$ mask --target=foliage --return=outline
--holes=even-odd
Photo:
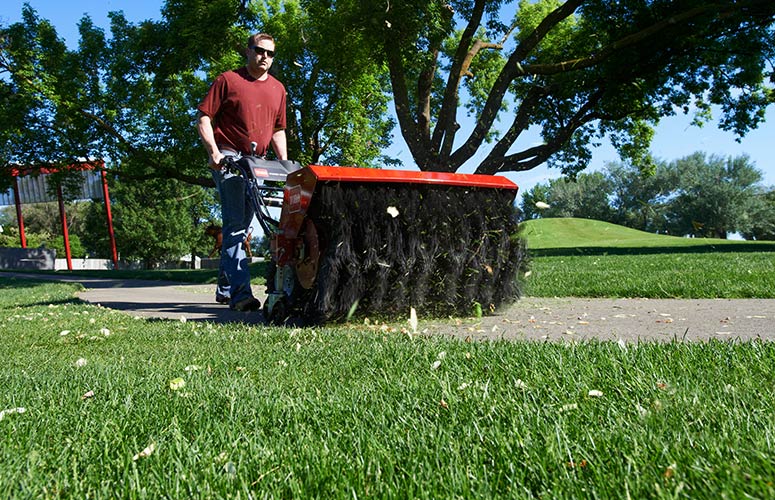
[[[294,157],[303,163],[372,166],[392,161],[381,154],[389,144],[389,139],[394,123],[387,115],[389,85],[384,64],[374,57],[361,32],[352,29],[324,2],[300,2],[296,0],[273,0],[256,4],[256,16],[263,30],[273,34],[277,42],[278,54],[274,66],[281,81],[286,85],[292,113],[289,117],[289,140],[296,145],[298,152]]]
[[[611,163],[606,166],[608,177],[613,187],[612,193],[612,205],[616,213],[612,221],[622,225],[650,232],[665,232],[667,199],[675,185],[666,175],[664,167],[656,167],[647,173],[638,168],[618,163]]]
[[[518,211],[521,219],[528,220],[541,217],[543,209],[544,205],[549,205],[547,202],[551,193],[549,184],[538,183],[529,190],[522,192],[521,200]]]
[[[66,258],[66,253],[63,236],[54,234],[47,233],[25,232],[27,248],[38,248],[43,247],[56,250],[56,258]],[[88,253],[81,243],[80,237],[76,234],[69,234],[69,245],[72,258],[86,258]],[[18,231],[14,230],[10,231],[4,231],[0,236],[0,247],[13,248],[20,248],[20,240]]]
[[[761,203],[760,208],[751,215],[752,223],[749,229],[741,232],[746,239],[763,240],[775,240],[775,188],[770,187],[767,192],[759,195]]]
[[[393,124],[387,119],[384,68],[370,56],[356,34],[332,44],[330,39],[346,30],[334,15],[313,17],[294,0],[277,0],[260,4],[231,0],[170,0],[164,3],[161,20],[130,24],[121,12],[112,12],[109,34],[85,16],[79,23],[80,39],[77,48],[69,49],[49,21],[40,18],[31,6],[24,5],[21,22],[0,28],[0,163],[16,162],[24,165],[64,164],[83,157],[106,160],[112,175],[134,180],[171,179],[212,187],[203,150],[194,126],[196,108],[216,74],[244,64],[245,41],[251,31],[273,31],[277,36],[277,56],[274,67],[288,83],[290,154],[301,161],[377,165]]]
[[[760,183],[762,174],[745,155],[728,159],[698,153],[670,163],[658,162],[652,174],[644,173],[635,168],[619,164],[608,164],[604,172],[584,173],[571,180],[562,179],[550,181],[548,185],[539,184],[523,196],[521,207],[525,218],[552,217],[583,217],[608,221],[646,231],[703,237],[725,238],[729,232],[752,233],[758,227],[761,235],[766,235],[766,228],[775,223],[775,218]],[[538,210],[535,205],[540,200],[551,206],[544,210]]]
[[[583,174],[574,179],[563,178],[550,180],[548,185],[536,186],[523,197],[522,210],[525,218],[548,217],[582,217],[600,220],[611,220],[613,216],[613,210],[609,203],[609,194],[612,190],[611,180],[600,171],[587,174]],[[534,204],[541,201],[546,203],[550,206],[544,209],[539,208]]]
[[[675,179],[672,199],[667,212],[667,228],[674,234],[691,234],[695,236],[725,238],[728,232],[746,232],[752,227],[754,214],[760,210],[762,200],[758,195],[761,189],[758,185],[762,179],[762,173],[752,165],[747,156],[726,159],[716,156],[707,157],[699,152],[672,163],[667,167],[667,177]]]
[[[49,248],[57,248],[57,257],[62,257],[64,254],[63,238],[54,234],[48,233],[25,232],[27,248],[38,248],[42,247]],[[0,247],[15,248],[21,248],[20,236],[18,230],[14,227],[8,227],[4,226],[4,230],[0,237]]]
[[[65,258],[66,254],[58,202],[53,202],[27,204],[22,207],[22,215],[24,219],[26,244],[29,249],[43,246],[57,250],[57,258]],[[65,206],[71,255],[74,258],[83,258],[88,254],[81,242],[81,236],[94,228],[87,227],[86,220],[86,215],[89,209],[89,202],[67,202]],[[3,232],[0,236],[0,247],[20,247],[20,238],[15,207],[8,206],[1,209],[0,220],[3,227]]]
[[[62,234],[60,208],[57,202],[28,203],[21,206],[21,210],[25,228],[25,233],[39,233]],[[85,215],[89,209],[89,202],[78,201],[80,202],[64,202],[65,212],[69,234],[82,234],[90,229],[86,225]],[[6,224],[18,226],[15,206],[8,206],[1,209],[2,215],[0,219]]]
[[[528,170],[546,162],[570,175],[586,168],[592,147],[607,135],[624,160],[650,169],[648,147],[659,118],[694,109],[697,123],[709,122],[711,105],[722,110],[721,127],[741,135],[760,124],[766,106],[772,102],[773,54],[772,30],[775,4],[768,0],[725,0],[709,3],[696,0],[664,1],[557,0],[509,1],[416,1],[388,2],[378,9],[368,2],[322,1],[350,23],[353,31],[365,33],[379,58],[388,65],[396,113],[402,134],[420,169],[455,171],[487,147],[486,156],[476,170],[480,173]],[[544,143],[539,145],[517,142],[531,126],[540,129]],[[474,118],[470,127],[461,127],[461,108]],[[499,117],[507,119],[503,127],[497,125]]]
[[[208,223],[212,206],[212,191],[173,180],[154,180],[140,182],[123,182],[119,180],[112,184],[111,205],[117,247],[120,253],[119,258],[127,260],[141,260],[150,268],[163,261],[176,260],[186,254],[207,255],[211,244],[204,233],[204,228]],[[99,257],[107,258],[111,255],[107,232],[93,231],[84,236],[84,244]],[[103,202],[95,202],[88,216],[89,227],[103,227],[105,223],[105,207]]]
[[[741,136],[758,125],[772,100],[774,4],[770,0],[664,1],[557,0],[515,1],[411,0],[378,4],[348,0],[271,0],[266,2],[167,0],[160,20],[130,24],[120,12],[112,13],[110,34],[95,26],[88,16],[81,19],[79,47],[68,49],[51,24],[25,5],[22,22],[0,29],[0,159],[28,164],[61,163],[80,157],[107,159],[117,174],[139,178],[173,178],[203,185],[212,185],[204,170],[204,155],[193,127],[195,108],[215,74],[241,64],[245,37],[251,31],[270,31],[278,37],[278,53],[274,68],[289,90],[289,135],[291,156],[304,161],[372,166],[392,161],[380,154],[389,142],[392,125],[385,106],[392,96],[400,130],[420,169],[456,171],[481,150],[488,150],[477,171],[483,173],[527,170],[546,162],[570,175],[586,168],[592,147],[607,135],[625,162],[647,169],[654,167],[647,148],[660,117],[692,112],[698,125],[711,120],[711,107],[721,109],[720,127]],[[531,126],[541,131],[542,145],[519,142]],[[472,126],[461,126],[463,111],[472,118]]]

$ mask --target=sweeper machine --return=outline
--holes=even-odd
[[[486,313],[519,297],[518,274],[525,264],[525,247],[518,235],[518,224],[513,206],[518,187],[502,176],[310,165],[305,168],[291,161],[272,161],[246,155],[238,160],[227,159],[225,166],[246,178],[248,199],[265,234],[270,241],[271,258],[266,279],[268,296],[263,311],[266,321],[281,325],[291,318],[311,323],[341,320],[354,314],[376,317],[407,316],[411,308],[426,316],[469,315],[474,311]],[[279,221],[270,214],[269,207],[280,207]]]

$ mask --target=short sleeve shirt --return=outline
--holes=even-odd
[[[243,153],[251,152],[251,142],[257,143],[256,154],[262,156],[267,153],[273,133],[286,128],[286,92],[284,86],[276,79],[269,74],[265,80],[256,80],[248,72],[246,67],[226,72],[216,78],[202,102],[198,105],[198,110],[212,119],[216,143],[220,146],[225,146]]]

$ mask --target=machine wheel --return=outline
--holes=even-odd
[[[269,311],[267,306],[265,303],[264,313],[264,317],[269,324],[277,326],[284,326],[288,318],[288,311],[287,302],[284,298],[277,301],[271,311]]]

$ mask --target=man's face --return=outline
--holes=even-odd
[[[267,72],[271,66],[273,61],[275,46],[273,41],[264,39],[261,39],[255,44],[247,48],[247,56],[248,66],[262,74]]]

